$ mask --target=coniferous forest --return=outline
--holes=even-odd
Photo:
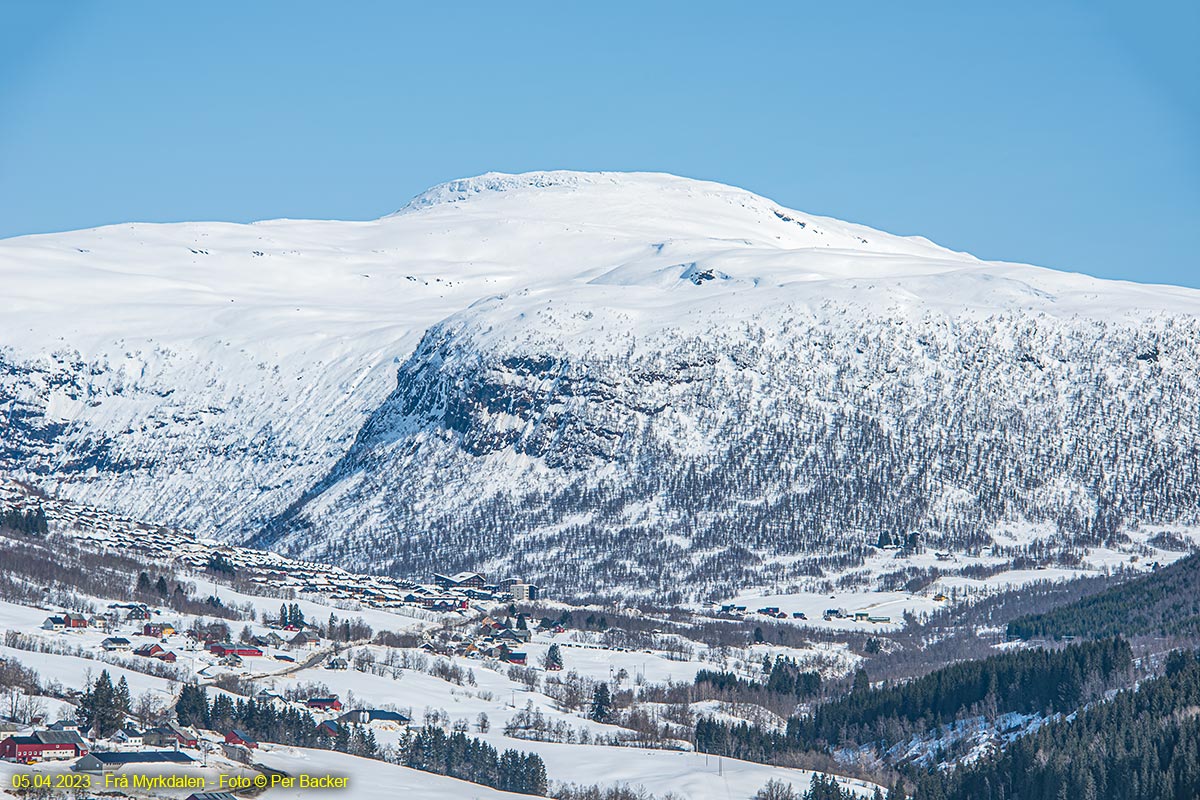
[[[859,672],[853,688],[845,695],[816,706],[809,716],[789,718],[785,734],[747,723],[731,724],[708,719],[702,720],[696,726],[696,747],[704,752],[763,761],[776,751],[823,751],[847,741],[886,748],[900,740],[981,711],[989,713],[1070,713],[1093,694],[1100,692],[1130,668],[1131,652],[1128,643],[1119,638],[1072,645],[1058,650],[1029,649],[953,664],[904,684],[871,686],[866,672]]]
[[[1200,693],[1200,659],[1195,652],[1175,652],[1169,657],[1164,675],[1143,683],[1137,690],[1121,691],[1110,701],[1087,708],[1074,717],[1055,720],[1033,734],[1015,740],[1000,753],[946,775],[932,771],[917,778],[916,800],[1056,800],[1194,800],[1200,796]]]
[[[1071,713],[1085,700],[1088,687],[1106,687],[1116,675],[1124,675],[1132,664],[1129,644],[1119,638],[1069,646],[1060,650],[1033,649],[1010,652],[984,659],[957,663],[907,683],[857,688],[838,700],[818,706],[810,717],[789,721],[788,736],[806,748],[816,748],[848,737],[856,741],[879,742],[886,746],[912,734],[951,722],[984,706],[992,713]]]
[[[1200,652],[1171,650],[1159,675],[1136,684],[1131,679],[1131,648],[1125,640],[1114,638],[1076,644],[1056,650],[1035,648],[954,664],[905,684],[872,686],[861,672],[848,693],[815,707],[810,715],[791,717],[784,732],[746,722],[731,724],[706,716],[695,724],[695,744],[699,751],[770,763],[803,764],[805,757],[867,747],[894,766],[892,797],[936,800],[1194,800],[1200,793]],[[1003,746],[958,764],[892,758],[888,747],[969,716],[1010,713],[1040,714],[1044,724],[1005,739]],[[1114,693],[1111,685],[1125,686]]]
[[[1200,554],[1193,554],[1148,575],[1125,582],[1067,605],[1042,613],[1026,615],[1010,622],[1007,629],[1010,638],[1025,639],[1100,636],[1146,634],[1161,636],[1200,632]]]

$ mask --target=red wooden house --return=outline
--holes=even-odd
[[[262,656],[263,652],[258,648],[246,645],[227,643],[215,643],[209,646],[209,650],[216,656],[236,655],[240,657],[251,656]]]
[[[87,754],[88,750],[86,744],[76,731],[37,731],[27,736],[9,736],[0,742],[0,758],[21,763],[31,763],[50,760],[64,760]]]
[[[315,709],[340,711],[343,707],[336,695],[331,697],[319,697],[309,698],[306,702],[306,707]]]
[[[230,744],[241,745],[253,749],[258,747],[258,741],[244,731],[239,729],[233,729],[225,734],[225,743]]]

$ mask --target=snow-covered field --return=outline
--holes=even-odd
[[[77,688],[106,668],[114,681],[125,678],[135,699],[145,693],[169,704],[180,688],[177,682],[111,664],[112,659],[136,659],[128,651],[105,654],[99,644],[107,636],[126,636],[136,645],[156,641],[178,653],[181,676],[207,683],[227,672],[254,680],[255,690],[283,694],[290,688],[324,683],[350,707],[393,708],[410,712],[417,726],[431,713],[437,725],[462,725],[500,750],[512,748],[541,755],[551,781],[604,786],[624,785],[695,800],[748,798],[772,777],[806,787],[812,773],[675,750],[531,741],[507,736],[503,729],[517,714],[531,710],[589,740],[629,733],[622,728],[589,720],[582,711],[566,711],[540,690],[550,673],[541,672],[535,689],[508,675],[508,664],[458,656],[433,656],[418,650],[395,650],[377,645],[353,644],[340,654],[351,662],[368,653],[378,663],[395,656],[412,659],[411,668],[396,667],[379,675],[352,669],[328,669],[330,652],[267,648],[264,657],[245,657],[242,667],[219,666],[214,656],[190,644],[180,632],[156,639],[140,636],[141,621],[121,622],[112,630],[43,630],[41,625],[50,610],[0,600],[0,629],[16,631],[50,649],[80,649],[89,657],[0,646],[0,656],[36,670],[42,683]],[[352,781],[349,789],[270,788],[266,797],[392,797],[404,792],[421,798],[496,798],[514,796],[481,786],[346,754],[266,743],[254,754],[257,762],[288,773],[345,775]],[[699,653],[681,660],[658,650],[634,651],[611,649],[591,640],[594,634],[539,632],[524,648],[533,664],[554,643],[560,644],[567,672],[629,689],[642,682],[691,682],[698,668],[712,666],[701,643],[691,643]],[[198,589],[273,615],[279,601],[233,592],[224,585],[205,582]],[[213,753],[209,767],[197,766],[167,772],[203,775],[212,782],[221,774],[252,773]],[[394,723],[374,723],[371,727],[381,747],[397,741],[406,729]],[[430,674],[437,660],[462,669],[469,677],[461,684]],[[73,707],[62,700],[41,699],[48,720],[73,716]],[[155,614],[152,622],[171,622],[181,630],[205,619],[169,612]],[[277,662],[271,655],[288,652],[299,661],[313,652],[325,652],[313,666]],[[331,609],[318,603],[305,603],[305,612],[318,620]],[[12,775],[30,770],[4,763],[0,775],[10,785]],[[756,648],[731,655],[753,661],[769,650]],[[479,731],[480,714],[489,718],[490,731]],[[249,624],[255,634],[271,630],[260,622]],[[846,785],[868,792],[865,783],[847,780]],[[336,713],[313,712],[318,720],[336,718]],[[162,769],[137,767],[128,771],[149,774]],[[187,792],[163,791],[162,796],[183,797]],[[94,605],[106,607],[105,599],[92,598]],[[36,766],[34,772],[59,769]]]
[[[1041,566],[1023,569],[1004,569],[981,579],[945,573],[916,593],[870,589],[886,574],[899,568],[936,569],[948,573],[974,565],[987,567],[1003,563],[1003,559],[985,555],[971,556],[959,553],[933,553],[907,554],[885,549],[851,571],[866,588],[828,592],[808,591],[771,592],[755,587],[716,603],[746,606],[745,619],[770,619],[755,612],[762,608],[777,607],[786,617],[770,621],[837,630],[893,631],[902,627],[905,612],[919,617],[963,600],[1042,582],[1055,582],[1122,569],[1136,572],[1151,570],[1154,564],[1165,566],[1187,555],[1185,551],[1159,548],[1149,545],[1143,532],[1132,536],[1132,544],[1124,551],[1098,547],[1087,549],[1078,567]],[[1003,545],[1028,544],[1039,540],[1034,531],[1024,530],[997,538]],[[1175,532],[1185,540],[1200,544],[1200,529],[1186,528]],[[888,617],[888,623],[853,618],[857,612],[878,618]],[[825,619],[826,610],[841,610],[846,616]],[[1041,533],[1041,539],[1052,539],[1054,534]],[[794,618],[793,613],[803,613],[807,619]]]
[[[500,791],[484,786],[370,759],[366,759],[330,751],[267,745],[259,751],[257,761],[269,767],[296,777],[301,774],[345,776],[350,781],[345,789],[279,788],[269,789],[265,796],[274,800],[313,798],[379,800],[392,800],[396,798],[427,798],[431,800],[513,800],[530,796]]]

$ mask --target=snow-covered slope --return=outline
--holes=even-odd
[[[454,564],[513,568],[564,586],[676,586],[682,574],[699,584],[743,580],[765,557],[851,551],[883,532],[978,546],[999,522],[1051,522],[1063,537],[1101,541],[1136,523],[1196,522],[1198,457],[1196,370],[1200,292],[1110,282],[1028,266],[988,263],[932,244],[790,210],[740,189],[664,175],[554,172],[483,176],[438,186],[377,222],[133,225],[0,241],[0,405],[5,421],[0,466],[59,492],[147,518],[300,553],[413,573]],[[820,564],[792,557],[785,574],[810,574]]]

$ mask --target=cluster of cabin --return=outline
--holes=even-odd
[[[237,762],[251,763],[251,752],[260,746],[256,738],[239,727],[223,732],[223,739],[206,739],[193,729],[171,722],[141,730],[128,721],[118,730],[106,737],[98,737],[96,731],[82,731],[74,721],[63,720],[47,726],[28,729],[22,733],[13,732],[0,740],[0,759],[23,764],[78,760],[71,768],[80,771],[112,771],[129,764],[172,763],[186,764],[196,760],[181,751],[220,748],[225,756]],[[335,737],[346,726],[379,724],[388,727],[410,725],[411,715],[396,710],[377,708],[357,708],[346,710],[338,694],[324,696],[312,696],[298,703],[318,716],[317,735]],[[277,694],[264,690],[256,695],[255,700],[282,708],[292,704]],[[21,730],[18,726],[3,722],[11,732]]]
[[[11,483],[0,483],[0,505],[19,509],[41,507],[49,520],[65,533],[79,539],[165,563],[176,563],[192,571],[204,571],[217,558],[240,577],[276,591],[290,589],[301,594],[313,594],[333,600],[354,601],[379,609],[414,607],[442,613],[465,612],[472,601],[493,602],[525,602],[541,599],[539,586],[513,577],[491,584],[480,573],[462,572],[452,575],[435,574],[432,585],[352,572],[326,564],[290,559],[275,553],[199,540],[191,532],[143,524],[112,513],[53,498],[32,498]],[[64,619],[63,627],[71,627]]]
[[[0,759],[25,764],[80,759],[71,768],[82,771],[110,771],[132,763],[154,763],[159,762],[186,763],[194,760],[177,751],[181,748],[197,748],[200,737],[193,731],[171,722],[142,731],[128,723],[109,736],[101,739],[92,731],[85,736],[74,722],[64,720],[21,734],[12,734],[0,741]]]
[[[43,621],[42,628],[63,635],[102,631],[106,636],[90,638],[90,646],[105,653],[128,655],[173,664],[191,655],[190,666],[198,675],[212,677],[211,668],[222,667],[238,669],[245,666],[245,659],[270,657],[278,661],[296,663],[296,651],[312,650],[324,643],[316,625],[304,623],[275,628],[236,642],[226,640],[217,626],[196,626],[184,631],[180,624],[164,617],[162,611],[139,603],[111,603],[104,614],[87,616],[71,612],[53,613]],[[203,651],[208,657],[196,658]]]
[[[849,613],[842,609],[831,608],[825,610],[823,617],[824,621],[831,621],[837,619],[851,619],[857,622],[882,623],[891,623],[891,617],[874,615],[864,611]],[[802,621],[808,621],[807,613],[798,611],[789,613],[782,611],[778,606],[763,606],[752,613],[771,619],[790,619]],[[721,613],[740,618],[746,616],[748,612],[747,606],[730,603],[719,606]]]
[[[135,623],[151,619],[154,613],[144,603],[111,603],[104,614],[95,614],[89,617],[78,613],[65,611],[47,616],[41,628],[52,631],[70,631],[92,629],[107,631],[113,630],[123,622],[130,621]]]
[[[752,613],[771,619],[783,619],[808,620],[807,615],[803,612],[793,612],[789,615],[776,606],[767,606],[757,609]],[[736,604],[725,604],[720,606],[720,612],[726,614],[740,618],[746,616],[748,612],[748,606]]]
[[[485,615],[474,630],[464,628],[446,634],[436,642],[430,641],[422,645],[422,649],[436,655],[452,655],[470,658],[493,658],[505,663],[523,666],[527,664],[528,657],[524,646],[532,639],[533,631],[527,628],[514,626],[510,618],[501,620]],[[555,623],[544,629],[554,633],[562,633],[565,629]]]
[[[881,623],[891,623],[891,616],[873,615],[866,611],[858,611],[849,613],[842,609],[834,608],[830,608],[825,610],[823,617],[824,621],[830,621],[836,619],[851,619],[856,622]]]
[[[49,631],[63,631],[98,630],[106,632],[114,631],[124,621],[137,622],[150,619],[153,613],[146,605],[135,603],[113,603],[106,614],[88,617],[74,612],[64,612],[47,616],[41,627]],[[114,635],[104,638],[100,643],[100,648],[107,652],[130,651],[140,657],[153,658],[172,664],[178,659],[175,653],[154,642],[135,647],[134,642],[125,636]],[[176,630],[172,624],[145,622],[139,635],[165,641],[164,637],[174,634]]]
[[[358,708],[347,710],[337,694],[310,697],[300,702],[306,710],[321,718],[315,727],[319,736],[336,737],[343,728],[354,725],[369,726],[376,723],[391,727],[408,725],[412,722],[410,715],[390,709],[372,708]],[[258,748],[258,743],[244,731],[235,729],[225,734],[225,744],[227,748],[240,746],[252,750]],[[262,690],[255,697],[257,702],[270,704],[281,709],[289,705],[289,701],[271,691]]]
[[[27,765],[48,762],[74,761],[70,769],[82,772],[112,772],[130,765],[191,765],[198,761],[185,750],[220,750],[224,756],[235,762],[250,764],[259,743],[255,737],[243,729],[236,727],[217,735],[218,739],[204,738],[196,731],[171,722],[142,731],[128,723],[110,736],[98,740],[92,731],[85,736],[73,722],[61,721],[47,727],[7,736],[0,741],[0,759]],[[337,696],[309,698],[304,704],[308,709],[320,713],[340,714],[317,723],[317,734],[335,738],[346,726],[379,724],[393,727],[411,724],[409,714],[387,709],[363,708],[345,711]],[[198,794],[192,796],[204,800],[217,795]],[[273,694],[269,699],[285,702]]]

